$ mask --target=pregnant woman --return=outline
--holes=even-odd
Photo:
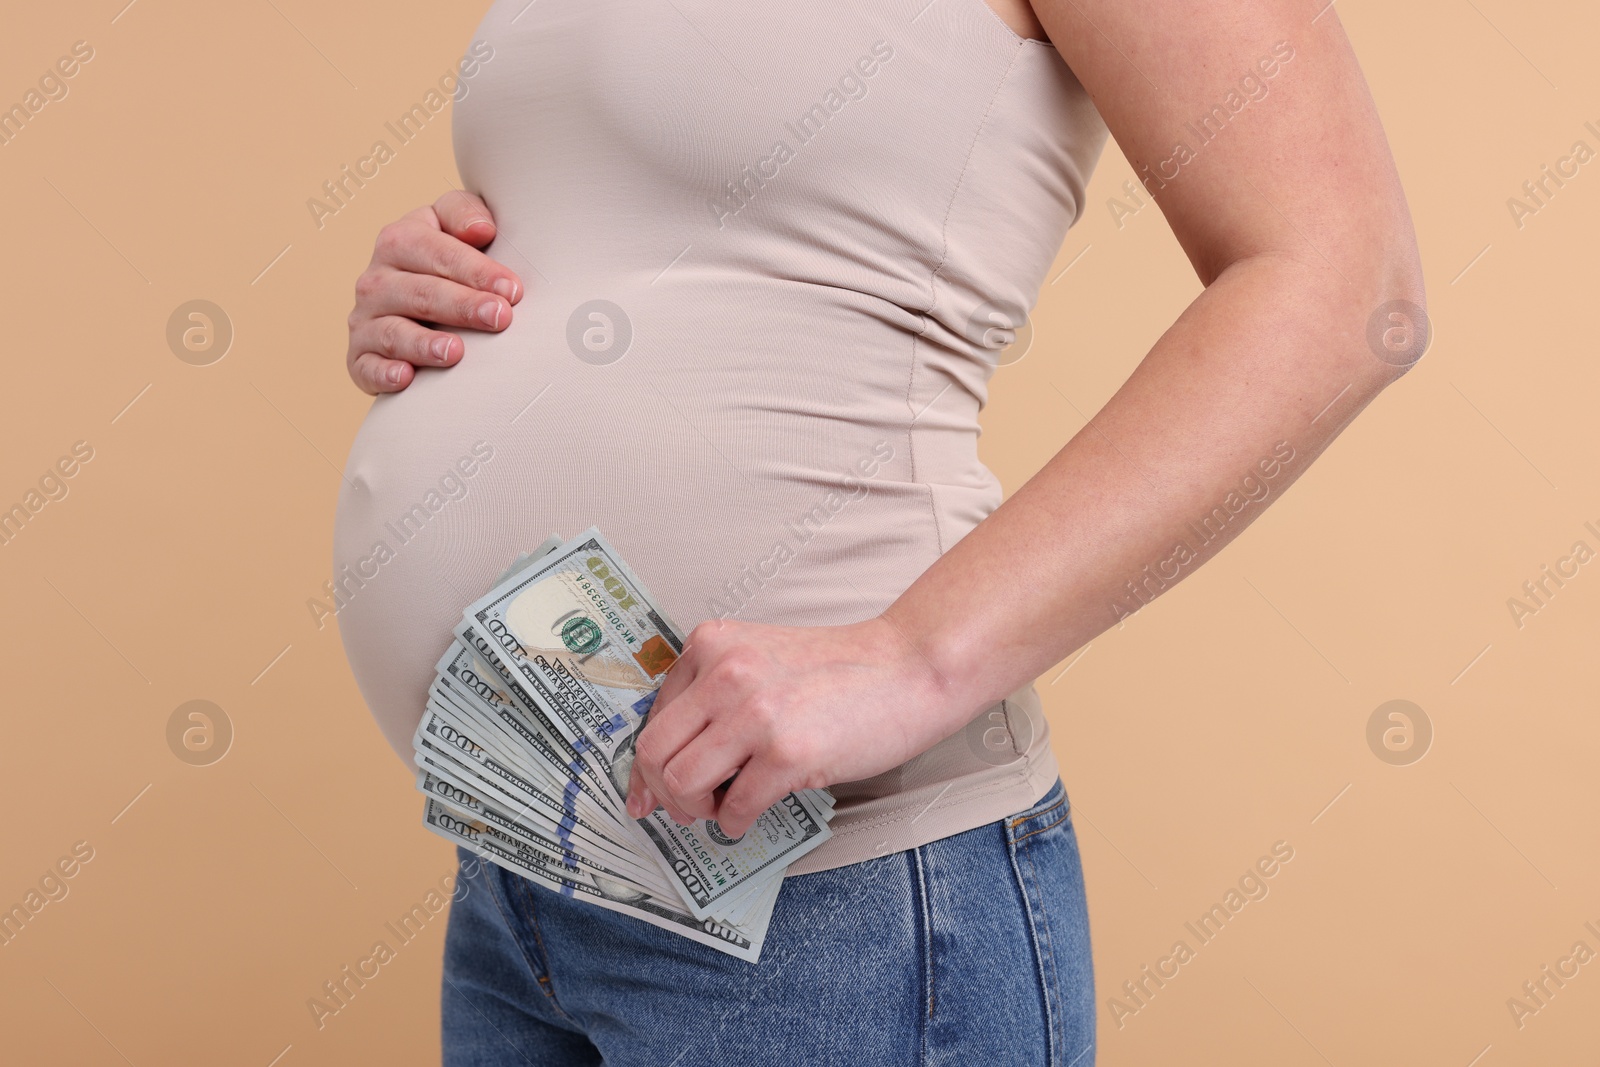
[[[758,964],[745,963],[632,919],[567,899],[490,865],[476,871],[450,916],[442,997],[447,1064],[1092,1064],[1096,1006],[1079,850],[1033,679],[1212,556],[1262,509],[1233,507],[1242,486],[1293,481],[1354,416],[1421,353],[1424,293],[1412,226],[1383,131],[1335,12],[1311,0],[825,0],[785,4],[770,0],[499,0],[475,32],[476,69],[452,121],[464,189],[383,229],[351,318],[350,373],[376,399],[349,456],[335,535],[342,635],[362,693],[393,748],[406,760],[434,666],[462,609],[516,556],[547,537],[599,526],[690,634],[639,739],[629,811],[716,818],[735,835],[790,789],[829,786],[839,800],[832,838],[790,869]],[[1009,500],[975,452],[988,381],[1075,221],[1109,130],[1134,169],[1112,212],[1160,207],[1204,287],[1114,396]]]

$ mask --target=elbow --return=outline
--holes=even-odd
[[[1291,228],[1249,249],[1227,248],[1212,256],[1190,254],[1205,288],[1251,278],[1263,287],[1254,291],[1252,299],[1266,298],[1274,307],[1281,335],[1288,343],[1283,353],[1290,362],[1307,359],[1336,369],[1336,374],[1366,402],[1411,370],[1427,353],[1432,337],[1421,258],[1410,216],[1402,198],[1372,198],[1380,207],[1355,209],[1307,234],[1303,228]]]
[[[1403,225],[1393,227],[1373,252],[1360,257],[1361,271],[1352,279],[1361,296],[1354,311],[1366,315],[1364,337],[1367,354],[1378,363],[1379,377],[1387,384],[1404,375],[1423,358],[1434,336],[1429,315],[1420,253],[1408,216],[1402,210]]]
[[[1433,337],[1420,254],[1408,215],[1402,204],[1387,226],[1351,227],[1347,241],[1327,247],[1326,254],[1313,252],[1279,253],[1294,265],[1286,274],[1298,278],[1287,286],[1303,300],[1304,325],[1328,342],[1324,355],[1342,364],[1352,382],[1370,398],[1411,370],[1425,356]]]

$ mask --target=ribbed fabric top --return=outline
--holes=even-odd
[[[376,399],[350,451],[333,545],[341,633],[358,684],[385,737],[406,760],[434,667],[461,612],[521,550],[598,525],[684,630],[715,616],[799,626],[843,624],[875,615],[1002,501],[1001,486],[977,457],[978,419],[1004,330],[1033,305],[1107,137],[1100,115],[1052,45],[1020,38],[980,0],[826,0],[810,2],[498,0],[477,29],[479,66],[455,106],[453,144],[464,185],[487,201],[500,231],[488,254],[516,270],[530,288],[502,334],[461,330],[467,354],[456,368],[420,370],[409,389]],[[803,874],[914,846],[1006,816],[1038,800],[1057,774],[1037,694],[1030,684],[922,757],[870,781],[839,784],[834,837],[791,869]]]

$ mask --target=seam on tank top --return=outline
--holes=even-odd
[[[1045,748],[1032,758],[1018,761],[1014,772],[1003,778],[991,782],[987,781],[943,794],[944,808],[960,807],[970,801],[980,801],[1028,783],[1038,762],[1048,757],[1049,749]],[[910,808],[903,808],[877,816],[846,828],[833,829],[833,839],[842,846],[863,832],[916,820],[931,809],[931,805],[915,815]],[[840,866],[882,857],[883,852],[833,865]],[[996,817],[995,821],[1005,821],[1015,817],[1015,811]],[[944,834],[932,840],[938,840],[954,834]],[[1029,805],[1040,798],[1035,796]],[[911,845],[906,848],[915,848],[921,845]]]
[[[1026,752],[1018,749],[1016,732],[1011,726],[1011,711],[1009,699],[1003,699],[1000,703],[1003,720],[1012,751],[1016,753],[1019,758],[1026,756]]]
[[[997,83],[969,144],[968,151],[951,193],[941,225],[940,259],[930,275],[930,306],[922,313],[926,318],[938,305],[937,279],[949,259],[948,224],[981,136],[987,125],[998,97],[1008,81],[1022,49],[1019,43]],[[945,550],[937,503],[932,485],[928,483],[925,487],[939,556],[943,555]],[[912,390],[919,365],[919,349],[921,334],[913,336],[906,397],[907,411],[911,409]],[[911,482],[917,483],[914,429],[914,417],[907,423],[906,436]]]
[[[956,801],[978,799],[1003,792],[1017,784],[1012,779],[1027,780],[1027,774],[1020,771],[1016,774],[992,783],[982,783],[945,794],[943,799],[947,800],[945,807],[955,806]],[[931,805],[914,815],[907,809],[885,814],[844,829],[834,830],[833,837],[842,839],[866,830],[916,819],[931,809]],[[1018,761],[1021,767],[1026,767],[1026,761]]]
[[[1052,49],[1056,47],[1053,42],[1048,39],[1037,39],[1023,36],[1006,22],[992,6],[986,2],[985,5],[993,19],[1017,42],[1026,43],[1030,42],[1047,46]]]

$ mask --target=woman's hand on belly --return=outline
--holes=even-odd
[[[358,386],[369,395],[406,389],[414,375],[413,366],[449,366],[464,356],[464,342],[452,333],[427,328],[426,323],[498,332],[511,323],[511,305],[519,301],[525,289],[516,274],[478,249],[492,241],[497,231],[485,202],[473,194],[452,189],[430,207],[420,207],[380,230],[371,263],[355,282],[356,303],[348,319],[347,371]]]
[[[932,747],[963,724],[954,686],[884,617],[833,627],[789,627],[716,619],[696,627],[663,683],[637,743],[629,789],[628,810],[636,819],[663,805],[678,822],[714,817],[729,836],[740,837],[767,808],[791,791],[868,778],[888,770]]]

